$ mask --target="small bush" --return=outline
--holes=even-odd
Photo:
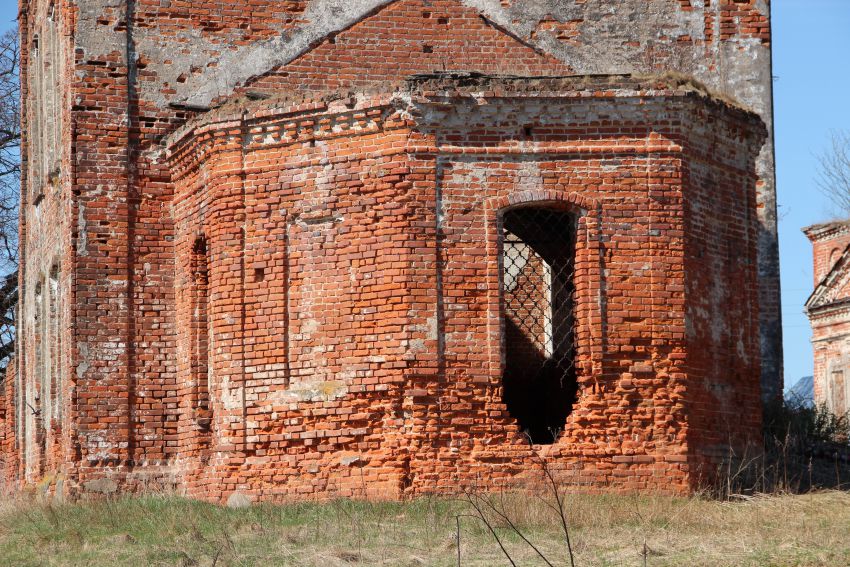
[[[811,406],[778,402],[764,408],[763,448],[759,451],[751,451],[749,455],[733,455],[722,465],[712,491],[714,495],[723,499],[757,493],[801,493],[819,489],[843,489],[850,486],[850,419],[846,416],[835,415],[825,406]]]
[[[850,438],[850,420],[846,414],[841,416],[834,414],[824,405],[808,407],[804,405],[796,405],[780,402],[767,407],[765,411],[765,435],[766,443],[794,441],[805,447],[827,444],[847,445]]]

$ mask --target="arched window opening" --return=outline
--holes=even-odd
[[[210,399],[209,352],[209,267],[207,245],[205,237],[200,237],[194,242],[191,258],[192,296],[191,331],[191,372],[193,388],[192,397],[192,403],[196,423],[202,431],[210,431],[212,419]]]
[[[39,205],[45,197],[44,189],[46,185],[58,186],[61,158],[62,88],[61,90],[62,43],[60,33],[59,15],[55,4],[49,4],[47,12],[47,18],[41,21],[41,28],[33,35],[28,56],[27,66],[29,75],[27,109],[27,144],[29,171],[30,198],[32,204]]]
[[[821,273],[817,277],[822,279],[822,278],[834,268],[839,260],[840,256],[840,251],[837,247],[831,250],[829,257],[828,264],[821,269]]]
[[[33,322],[34,336],[33,341],[35,357],[35,382],[33,385],[33,399],[38,402],[40,399],[42,389],[46,378],[45,367],[44,338],[45,340],[44,323],[44,284],[40,280],[35,287],[35,298],[33,316]]]
[[[29,65],[30,77],[29,86],[30,100],[28,106],[29,117],[27,134],[29,150],[28,160],[30,167],[29,181],[31,188],[31,202],[37,203],[42,195],[43,184],[42,175],[42,151],[43,146],[42,135],[42,58],[40,34],[34,34],[31,47]]]
[[[48,17],[45,23],[43,51],[46,53],[43,59],[44,86],[43,101],[45,113],[44,122],[46,130],[44,134],[44,168],[43,173],[46,177],[45,181],[53,182],[57,180],[59,171],[61,136],[61,112],[60,103],[61,99],[60,70],[61,61],[59,29],[56,6],[51,3],[48,10]]]
[[[575,366],[573,276],[574,272],[576,223],[574,215],[567,212],[541,207],[523,207],[504,212],[502,227],[502,281],[505,358],[503,381],[503,399],[511,416],[517,420],[522,430],[533,444],[550,444],[555,442],[575,402],[577,387]]]
[[[44,296],[45,286],[43,277],[37,284],[35,290],[35,310],[33,320],[35,332],[34,342],[36,363],[36,371],[35,382],[32,386],[27,404],[33,416],[33,429],[35,433],[35,448],[38,454],[31,456],[32,471],[36,471],[40,476],[44,473],[46,450],[46,440],[44,408],[45,403],[44,399],[45,393],[50,391],[48,354],[45,347],[46,333],[45,300]],[[49,409],[49,398],[47,402]]]

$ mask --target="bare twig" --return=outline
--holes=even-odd
[[[212,562],[211,567],[216,567],[217,564],[222,552],[224,548],[224,545],[222,545],[217,550]]]
[[[483,522],[494,539],[509,562],[513,567],[517,567],[517,565],[505,547],[491,523],[487,518],[486,514],[479,505],[476,498],[470,493],[466,491],[467,502],[475,509],[479,519]]]
[[[460,514],[455,517],[456,521],[456,538],[457,560],[457,567],[461,567],[461,537]]]
[[[850,132],[832,132],[830,148],[819,156],[820,170],[816,181],[819,188],[823,194],[831,200],[843,216],[850,216]]]
[[[575,561],[570,538],[570,533],[566,516],[565,504],[561,492],[549,466],[547,461],[537,453],[533,452],[540,462],[544,473],[552,490],[556,505],[555,509],[559,516],[568,551],[571,567],[575,567]]]
[[[498,516],[507,523],[511,530],[519,536],[549,567],[555,567],[548,559],[524,534],[504,512],[500,510],[487,498],[480,499]]]

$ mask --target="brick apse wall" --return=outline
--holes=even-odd
[[[762,122],[770,108],[768,8],[761,2],[625,2],[614,15],[600,2],[538,4],[527,10],[507,3],[462,1],[252,2],[249,7],[218,1],[36,1],[22,2],[24,104],[21,326],[16,368],[6,381],[7,487],[38,483],[60,494],[104,493],[164,484],[203,498],[221,499],[238,490],[259,498],[317,493],[398,496],[532,474],[527,401],[547,396],[505,395],[504,370],[511,363],[505,281],[543,270],[505,271],[504,241],[515,210],[549,211],[574,253],[536,328],[563,329],[537,353],[548,361],[559,351],[570,387],[545,424],[559,439],[533,439],[571,482],[598,487],[691,490],[727,454],[758,436],[761,393],[776,390],[778,314],[770,141]],[[651,78],[668,68],[696,76],[709,86],[675,76]]]

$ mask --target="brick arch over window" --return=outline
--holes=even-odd
[[[829,257],[828,269],[830,269],[835,266],[835,265],[838,260],[840,252],[839,248],[836,247],[831,250]]]

